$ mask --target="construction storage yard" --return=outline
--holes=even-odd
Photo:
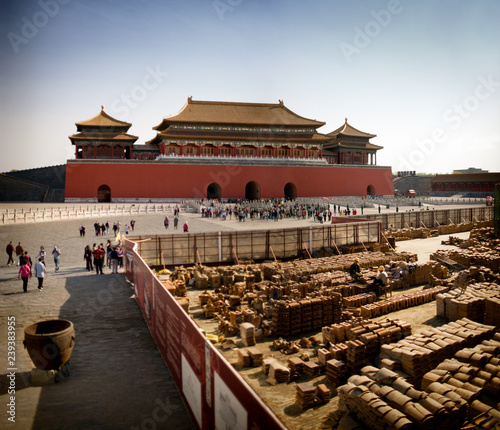
[[[211,267],[200,264],[159,271],[158,277],[227,359],[283,423],[290,429],[420,428],[481,429],[500,428],[500,274],[500,241],[490,222],[440,226],[447,235],[428,239],[442,242],[439,251],[426,254],[426,238],[440,234],[426,227],[387,230],[383,233],[396,247],[315,258],[300,259],[284,262],[272,259],[267,262]],[[389,289],[370,286],[381,265],[390,274]],[[349,268],[356,257],[359,261],[364,281],[354,281],[349,275]]]

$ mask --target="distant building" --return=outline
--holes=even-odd
[[[500,183],[500,173],[474,173],[470,174],[444,174],[436,175],[431,181],[431,190],[433,195],[471,194],[471,196],[483,196],[490,195],[494,192],[495,184]]]
[[[454,174],[465,174],[484,173],[488,173],[488,171],[480,168],[475,168],[471,167],[467,169],[458,170],[454,170],[453,173]]]

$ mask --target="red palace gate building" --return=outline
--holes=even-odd
[[[326,123],[299,116],[288,109],[281,100],[277,104],[195,101],[190,97],[178,114],[164,118],[154,129],[158,132],[153,139],[142,145],[134,144],[138,138],[127,133],[132,124],[112,118],[103,110],[91,119],[77,123],[77,133],[69,137],[75,148],[75,159],[67,161],[65,195],[65,201],[97,201],[102,202],[136,200],[165,201],[183,199],[254,199],[365,195],[393,195],[391,167],[376,166],[376,152],[383,147],[368,142],[374,135],[360,131],[349,125],[346,119],[344,124],[329,134],[322,134],[316,130]]]

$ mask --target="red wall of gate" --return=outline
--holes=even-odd
[[[110,188],[112,200],[131,198],[163,199],[168,198],[206,198],[208,185],[215,183],[220,187],[221,198],[245,198],[245,187],[252,181],[256,182],[260,189],[260,198],[277,198],[285,196],[285,186],[289,183],[295,184],[297,197],[311,197],[353,195],[362,196],[370,193],[380,195],[390,195],[394,194],[391,168],[381,167],[353,167],[323,166],[305,167],[281,166],[202,165],[198,164],[186,165],[175,165],[158,162],[80,162],[76,160],[69,160],[66,167],[66,175],[65,198],[97,198],[99,186],[106,185]]]

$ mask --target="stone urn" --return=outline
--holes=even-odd
[[[75,333],[73,323],[66,320],[46,320],[31,325],[24,330],[25,336],[23,343],[36,367],[41,370],[59,370],[63,365],[67,363],[71,355],[75,341]]]

